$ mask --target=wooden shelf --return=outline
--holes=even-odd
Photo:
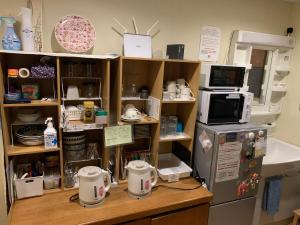
[[[31,103],[19,103],[7,104],[3,104],[3,107],[34,107],[38,106],[42,107],[47,106],[57,106],[59,105],[57,101],[46,101],[36,100],[32,100]]]
[[[192,139],[188,134],[182,133],[184,134],[173,135],[169,135],[162,137],[160,137],[160,142],[164,142],[179,141],[188,140],[192,140]]]
[[[148,99],[149,98],[145,99],[138,97],[121,97],[121,100],[124,101],[147,101]]]
[[[103,125],[100,127],[94,127],[97,125],[94,123],[84,123],[83,121],[79,120],[75,120],[73,121],[69,121],[69,122],[73,127],[74,125],[74,129],[68,129],[64,128],[63,131],[66,132],[75,132],[87,130],[96,130],[103,129]]]
[[[159,123],[159,121],[151,117],[145,117],[147,118],[143,118],[139,121],[135,122],[130,122],[120,121],[119,124],[155,124]]]
[[[93,97],[89,98],[81,97],[83,98],[75,99],[62,98],[62,101],[91,101],[102,100],[102,98],[100,97]]]
[[[189,103],[195,103],[196,101],[196,99],[194,98],[190,100],[189,100],[173,99],[175,100],[162,100],[162,103],[166,104],[175,103],[184,103],[182,104]]]
[[[62,79],[77,79],[92,80],[101,80],[101,77],[97,77],[89,76],[91,77],[85,76],[81,76],[83,77],[62,77]]]
[[[17,145],[11,145],[7,147],[7,152],[8,156],[24,155],[29,154],[35,154],[42,153],[53,152],[60,151],[60,148],[46,149],[45,150],[44,145],[33,146]]]
[[[110,54],[99,55],[89,54],[81,54],[63,53],[44,52],[33,52],[23,51],[5,50],[0,50],[0,53],[11,54],[31,55],[49,56],[64,57],[80,58],[95,59],[114,59],[119,57],[118,55]]]

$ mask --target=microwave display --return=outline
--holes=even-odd
[[[211,95],[209,109],[208,120],[208,124],[219,124],[226,123],[230,121],[230,123],[238,123],[241,118],[242,118],[244,103],[244,96],[242,95],[237,96],[239,97],[227,97],[231,95],[229,94],[213,94],[215,95]]]
[[[210,86],[219,87],[225,87],[223,86],[230,87],[243,87],[245,71],[245,67],[222,66],[211,66],[210,80],[209,83]]]

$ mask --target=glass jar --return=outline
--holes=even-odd
[[[175,135],[177,134],[176,129],[177,131],[177,126],[178,118],[175,116],[169,116],[168,119],[168,129],[167,134],[170,135]]]
[[[137,85],[133,84],[132,83],[130,93],[130,97],[136,97],[137,95],[137,91],[136,86]]]
[[[162,136],[162,137],[167,135],[167,131],[168,119],[166,116],[161,116],[160,127],[160,136]]]
[[[95,121],[95,117],[94,102],[92,101],[85,101],[84,104],[84,122],[89,123],[93,123]]]
[[[95,88],[96,90],[95,85],[96,87],[95,83],[84,83],[84,97],[89,98],[91,98],[96,97],[95,92]]]

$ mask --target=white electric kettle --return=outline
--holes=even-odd
[[[81,168],[78,172],[79,182],[79,195],[80,205],[84,206],[85,207],[91,207],[98,206],[104,200],[106,192],[110,189],[111,181],[111,180],[110,176],[108,172],[98,167],[94,166],[89,166]],[[107,184],[105,187],[104,180],[106,176],[106,180]]]
[[[133,160],[135,161],[130,161],[126,167],[124,168],[128,170],[128,190],[129,196],[136,198],[142,198],[147,196],[151,194],[151,190],[153,186],[157,183],[158,176],[155,167],[152,166],[146,162],[141,160]],[[153,173],[154,177],[153,178],[153,182],[151,175]]]

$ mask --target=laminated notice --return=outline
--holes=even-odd
[[[219,148],[217,162],[217,166],[216,173],[215,182],[220,182],[232,180],[239,178],[240,160],[241,156],[242,144],[241,142],[236,141],[234,142],[227,142],[223,144],[219,144]]]

